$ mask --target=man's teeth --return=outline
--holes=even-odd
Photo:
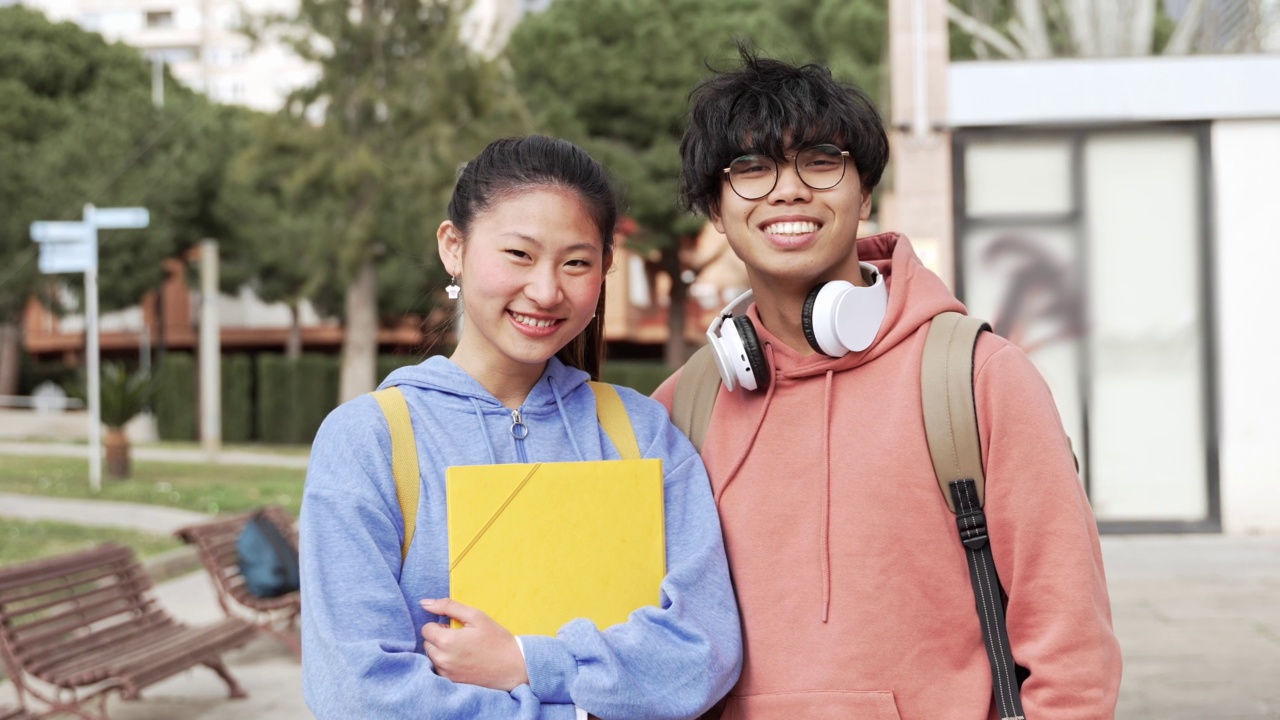
[[[783,222],[775,223],[767,227],[766,231],[771,234],[780,235],[799,235],[817,232],[818,227],[816,223],[806,221],[804,222]]]
[[[537,319],[514,312],[510,312],[511,315],[516,321],[526,325],[542,328],[550,327],[555,324],[555,320],[547,320]]]

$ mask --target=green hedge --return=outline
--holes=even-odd
[[[221,369],[221,434],[223,442],[232,443],[245,443],[257,438],[254,426],[254,375],[252,358],[246,354],[232,354],[222,356]]]
[[[263,354],[257,357],[257,411],[259,440],[273,444],[310,443],[325,416],[335,407],[339,384],[340,358],[336,356],[310,353],[305,353],[296,361],[290,362],[281,355]]]
[[[51,381],[70,393],[76,384],[81,381],[76,367],[60,362],[36,362],[27,352],[19,352],[19,373],[18,394],[26,396],[31,394],[34,389],[45,381]]]
[[[377,358],[375,383],[379,383],[394,370],[401,367],[415,365],[426,359],[419,354],[403,354],[401,355],[381,355]]]
[[[660,362],[652,361],[633,361],[613,360],[604,362],[602,379],[607,382],[630,387],[645,395],[649,395],[668,377],[672,374],[673,370]]]
[[[167,352],[155,373],[155,394],[153,403],[159,437],[164,440],[193,441],[198,438],[197,410],[198,402],[196,367],[192,355],[188,353]]]

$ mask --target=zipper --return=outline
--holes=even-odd
[[[524,442],[529,432],[528,426],[524,422],[519,408],[511,410],[512,423],[510,431],[515,441],[515,447],[518,459],[520,463],[528,463]]]

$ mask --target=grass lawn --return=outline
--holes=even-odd
[[[268,504],[280,504],[296,515],[299,510],[305,473],[304,469],[133,461],[133,478],[126,480],[114,480],[104,477],[101,492],[95,495],[89,490],[87,461],[81,458],[36,457],[0,455],[0,493],[19,493],[68,498],[88,498],[162,505],[211,514],[242,511]]]
[[[131,547],[142,557],[153,555],[178,547],[181,543],[178,539],[125,529],[90,527],[47,521],[21,521],[7,518],[0,520],[0,567],[92,547],[100,543],[111,541]]]

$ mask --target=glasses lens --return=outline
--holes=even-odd
[[[845,169],[845,158],[841,150],[833,145],[824,144],[805,149],[796,156],[797,167],[801,180],[814,189],[828,189],[841,182]]]
[[[733,160],[730,164],[728,173],[731,185],[735,192],[745,199],[752,200],[765,196],[773,189],[777,175],[777,166],[773,159],[764,155],[745,155]]]

